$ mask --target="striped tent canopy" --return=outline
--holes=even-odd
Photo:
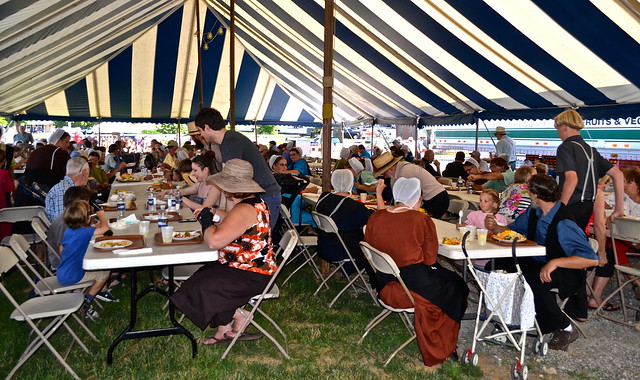
[[[565,108],[576,108],[587,118],[639,116],[640,112],[640,7],[635,0],[587,0],[569,1],[545,0],[340,0],[335,2],[334,113],[335,121],[374,121],[380,124],[422,124],[469,123],[478,118],[551,118]],[[31,119],[36,115],[122,119],[169,120],[193,118],[198,108],[196,79],[197,43],[193,41],[196,21],[195,6],[200,3],[201,29],[216,36],[202,52],[204,103],[228,113],[228,100],[229,0],[115,0],[108,1],[0,0],[0,57],[0,111]],[[236,0],[236,120],[248,120],[311,123],[321,120],[322,101],[324,0]],[[225,28],[222,37],[215,34],[220,24]]]

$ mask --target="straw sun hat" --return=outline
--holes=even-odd
[[[249,162],[239,159],[232,159],[225,163],[221,172],[213,175],[209,176],[207,180],[212,182],[218,187],[224,191],[231,193],[263,193],[264,189],[257,184],[253,179],[253,167]]]
[[[379,156],[373,161],[373,165],[378,169],[374,175],[374,177],[378,177],[385,172],[403,158],[401,157],[394,157],[390,152],[386,152]]]
[[[498,135],[500,134],[507,135],[508,133],[504,127],[500,126],[497,126],[495,130],[494,135]]]
[[[190,121],[192,122],[187,123],[188,133],[189,136],[199,135],[201,134],[200,130],[196,126],[194,121]]]

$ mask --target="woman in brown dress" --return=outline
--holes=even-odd
[[[397,205],[388,209],[381,208],[369,218],[364,239],[375,248],[390,255],[398,266],[403,280],[411,292],[415,300],[415,317],[414,321],[418,344],[425,364],[433,369],[455,352],[456,348],[461,319],[465,311],[468,289],[461,277],[437,263],[438,243],[436,228],[429,215],[418,211],[421,201],[421,193],[420,182],[415,178],[399,178],[392,190]],[[399,283],[389,276],[378,275],[379,298],[389,306],[401,308],[412,307],[411,302]],[[385,185],[380,180],[376,189],[379,200]]]

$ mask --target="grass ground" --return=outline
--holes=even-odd
[[[278,322],[288,336],[287,345],[291,359],[285,359],[268,339],[264,338],[254,342],[238,342],[225,361],[219,361],[225,347],[198,345],[198,356],[192,360],[189,341],[183,336],[161,337],[124,341],[115,349],[113,366],[106,365],[107,349],[112,339],[120,333],[128,321],[129,303],[128,281],[114,288],[113,292],[122,302],[105,304],[97,322],[87,322],[101,341],[93,342],[84,334],[80,334],[92,353],[86,354],[77,346],[73,347],[67,361],[80,377],[87,379],[243,379],[266,378],[289,379],[470,379],[482,377],[480,369],[448,361],[435,375],[426,372],[415,341],[399,353],[386,369],[381,366],[384,359],[407,338],[407,331],[396,316],[391,316],[369,335],[362,345],[356,344],[365,326],[379,311],[367,294],[345,294],[331,310],[326,306],[342,283],[333,282],[331,290],[325,290],[315,298],[312,294],[317,284],[310,271],[305,269],[294,276],[290,282],[281,287],[281,299],[267,301],[262,307]],[[0,300],[0,358],[0,376],[4,377],[15,364],[25,347],[29,329],[27,325],[9,320],[12,308],[3,296]],[[71,378],[46,348],[42,348],[15,374],[18,379],[52,379]],[[153,294],[144,298],[139,305],[139,328],[155,328],[167,326],[168,319],[161,307],[165,301],[161,296]],[[11,271],[2,279],[20,300],[25,300],[29,288],[18,271]],[[53,345],[63,353],[70,340],[68,333],[60,329],[52,339]],[[201,332],[186,318],[183,324],[200,341],[213,331]],[[148,278],[146,271],[138,275],[143,285]],[[282,279],[290,272],[290,267],[284,269]]]

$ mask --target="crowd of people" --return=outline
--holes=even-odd
[[[369,151],[362,145],[343,148],[331,175],[331,191],[321,192],[314,210],[333,219],[349,252],[345,252],[335,236],[318,231],[318,256],[332,263],[353,256],[347,272],[364,269],[373,288],[387,305],[402,308],[409,302],[396,280],[376,274],[358,246],[361,240],[392,256],[415,300],[415,327],[425,366],[435,367],[455,353],[461,319],[467,305],[468,288],[459,275],[437,264],[439,241],[433,219],[445,216],[449,207],[449,196],[444,185],[447,177],[460,178],[480,194],[479,210],[470,213],[463,222],[497,233],[510,228],[546,247],[546,255],[520,261],[523,273],[533,291],[538,322],[544,333],[551,333],[550,348],[564,350],[579,336],[564,311],[576,321],[586,321],[588,308],[598,307],[615,258],[603,237],[605,208],[611,208],[610,218],[626,215],[640,216],[640,169],[632,167],[622,172],[581,139],[582,117],[571,109],[556,116],[554,124],[562,143],[558,148],[555,171],[542,162],[516,168],[515,146],[504,127],[496,127],[497,149],[489,160],[482,159],[479,152],[456,152],[455,160],[442,169],[432,150],[427,150],[422,158],[416,158],[407,146],[395,142],[388,151]],[[70,135],[60,129],[53,132],[47,143],[32,149],[33,138],[21,127],[12,149],[5,144],[0,151],[0,189],[7,195],[0,206],[10,207],[14,193],[16,206],[43,202],[47,216],[53,223],[50,244],[60,250],[62,261],[53,263],[61,283],[95,280],[86,295],[85,314],[98,315],[90,306],[94,297],[114,301],[109,291],[109,274],[82,271],[81,260],[91,236],[108,231],[103,211],[94,212],[99,220],[92,224],[93,203],[109,192],[111,182],[130,168],[163,173],[168,182],[185,182],[178,192],[202,226],[204,242],[219,252],[219,261],[202,266],[172,297],[172,301],[200,328],[215,327],[215,334],[202,343],[209,345],[226,344],[238,334],[242,340],[258,339],[262,334],[238,331],[245,318],[237,310],[264,287],[276,269],[272,240],[282,203],[289,208],[296,222],[313,224],[300,195],[318,189],[309,187],[311,172],[302,150],[293,143],[257,145],[241,133],[227,129],[223,116],[216,109],[204,108],[188,126],[192,140],[180,145],[172,139],[165,145],[153,139],[145,154],[125,160],[122,141],[115,141],[105,149],[88,140],[70,150]],[[596,253],[588,243],[587,234],[590,217],[601,241]],[[378,208],[375,212],[350,196],[359,193],[376,198]],[[592,293],[586,293],[584,268],[597,267]],[[9,169],[21,164],[24,172],[15,191]],[[621,242],[619,264],[629,265],[624,254],[636,248]],[[559,289],[561,297],[570,299],[562,312],[551,289]],[[614,192],[605,198],[602,190],[610,178]],[[506,270],[514,270],[507,262],[498,264]],[[640,285],[634,284],[636,296],[640,298]],[[618,305],[607,305],[606,310],[615,310]]]

